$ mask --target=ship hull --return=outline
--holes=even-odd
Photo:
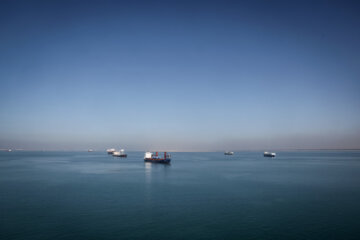
[[[275,157],[275,155],[273,154],[264,154],[264,157]]]
[[[127,154],[122,154],[118,155],[112,155],[116,157],[121,157],[126,158],[127,156]]]
[[[157,159],[153,158],[145,158],[144,161],[147,162],[156,163],[169,164],[171,160],[172,159],[163,159],[155,158]]]

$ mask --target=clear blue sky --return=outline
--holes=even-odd
[[[51,149],[76,149],[122,147],[131,150],[211,151],[218,150],[319,148],[360,148],[360,4],[354,1],[123,1],[0,1],[0,148]]]

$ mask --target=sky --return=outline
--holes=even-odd
[[[296,149],[360,149],[360,4],[356,1],[138,1],[7,1],[1,0],[0,5],[0,148],[16,148],[32,150],[81,150],[91,148],[98,150],[113,147],[131,150],[203,151]]]

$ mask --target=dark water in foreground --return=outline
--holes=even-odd
[[[114,158],[102,152],[0,152],[0,239],[180,239],[360,239],[360,152],[341,151],[311,152],[278,152],[276,159],[264,158],[260,152],[241,152],[231,156],[225,156],[221,153],[173,153],[173,163],[169,166],[143,163],[143,152],[130,152],[127,159]]]

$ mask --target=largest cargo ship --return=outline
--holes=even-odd
[[[157,151],[155,155],[154,154],[150,152],[146,152],[144,157],[144,161],[146,162],[159,163],[169,164],[171,160],[171,158],[170,154],[167,154],[167,152],[164,152],[164,156],[162,157],[160,157]]]

